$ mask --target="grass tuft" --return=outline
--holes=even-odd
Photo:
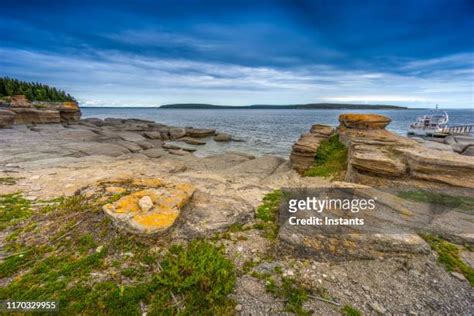
[[[334,135],[322,141],[317,150],[313,166],[304,173],[305,176],[314,177],[316,176],[321,177],[337,177],[344,173],[347,168],[347,161],[348,155],[346,146],[339,141],[339,135]]]
[[[279,190],[275,190],[265,195],[261,205],[257,207],[256,212],[256,218],[260,220],[260,223],[256,224],[256,228],[263,230],[266,238],[272,239],[276,239],[278,232],[278,213],[282,196],[282,192]]]
[[[280,286],[270,277],[266,281],[266,291],[277,297],[281,298],[285,300],[285,311],[294,313],[299,316],[304,316],[312,314],[304,308],[303,305],[308,299],[309,297],[309,291],[301,285],[293,278],[282,277]]]
[[[474,269],[461,260],[459,252],[459,248],[455,245],[437,236],[429,235],[427,234],[422,236],[432,249],[438,253],[438,261],[443,264],[448,271],[453,271],[461,273],[466,277],[472,286],[474,286]]]
[[[346,305],[342,307],[341,312],[343,315],[348,316],[361,316],[363,315],[362,312],[355,308],[349,305]]]

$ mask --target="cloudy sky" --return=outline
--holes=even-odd
[[[68,91],[84,105],[109,106],[145,106],[187,102],[239,105],[252,104],[288,104],[322,102],[397,104],[411,106],[431,106],[437,103],[444,107],[474,107],[474,1],[470,0],[302,1],[229,1],[127,1],[19,1],[1,0],[0,5],[0,74],[27,80],[38,81],[57,86]]]

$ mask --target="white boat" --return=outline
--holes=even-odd
[[[436,106],[436,111],[432,114],[424,115],[417,117],[416,121],[411,124],[408,129],[408,135],[424,136],[429,137],[445,137],[452,134],[461,135],[465,135],[470,134],[473,125],[466,125],[448,126],[449,117],[446,111],[438,111],[438,106]]]

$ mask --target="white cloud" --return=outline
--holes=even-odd
[[[0,67],[4,74],[22,79],[40,81],[65,89],[86,105],[134,105],[149,106],[167,103],[186,102],[200,102],[235,105],[246,104],[285,104],[323,102],[384,103],[419,106],[437,103],[446,107],[472,107],[474,102],[474,92],[473,88],[474,74],[472,64],[465,58],[473,54],[448,56],[443,59],[405,62],[398,69],[406,69],[405,73],[395,73],[367,71],[350,71],[327,65],[312,65],[283,69],[268,67],[253,67],[224,63],[200,62],[191,60],[150,58],[107,51],[94,51],[92,55],[74,56],[65,56],[6,48],[0,48]]]

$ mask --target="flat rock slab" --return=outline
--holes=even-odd
[[[181,210],[190,200],[195,190],[193,186],[187,183],[167,182],[157,179],[139,179],[132,181],[131,193],[122,197],[115,202],[107,204],[103,206],[103,211],[111,218],[115,225],[128,231],[136,234],[145,235],[152,235],[165,232],[172,227],[181,214]]]

